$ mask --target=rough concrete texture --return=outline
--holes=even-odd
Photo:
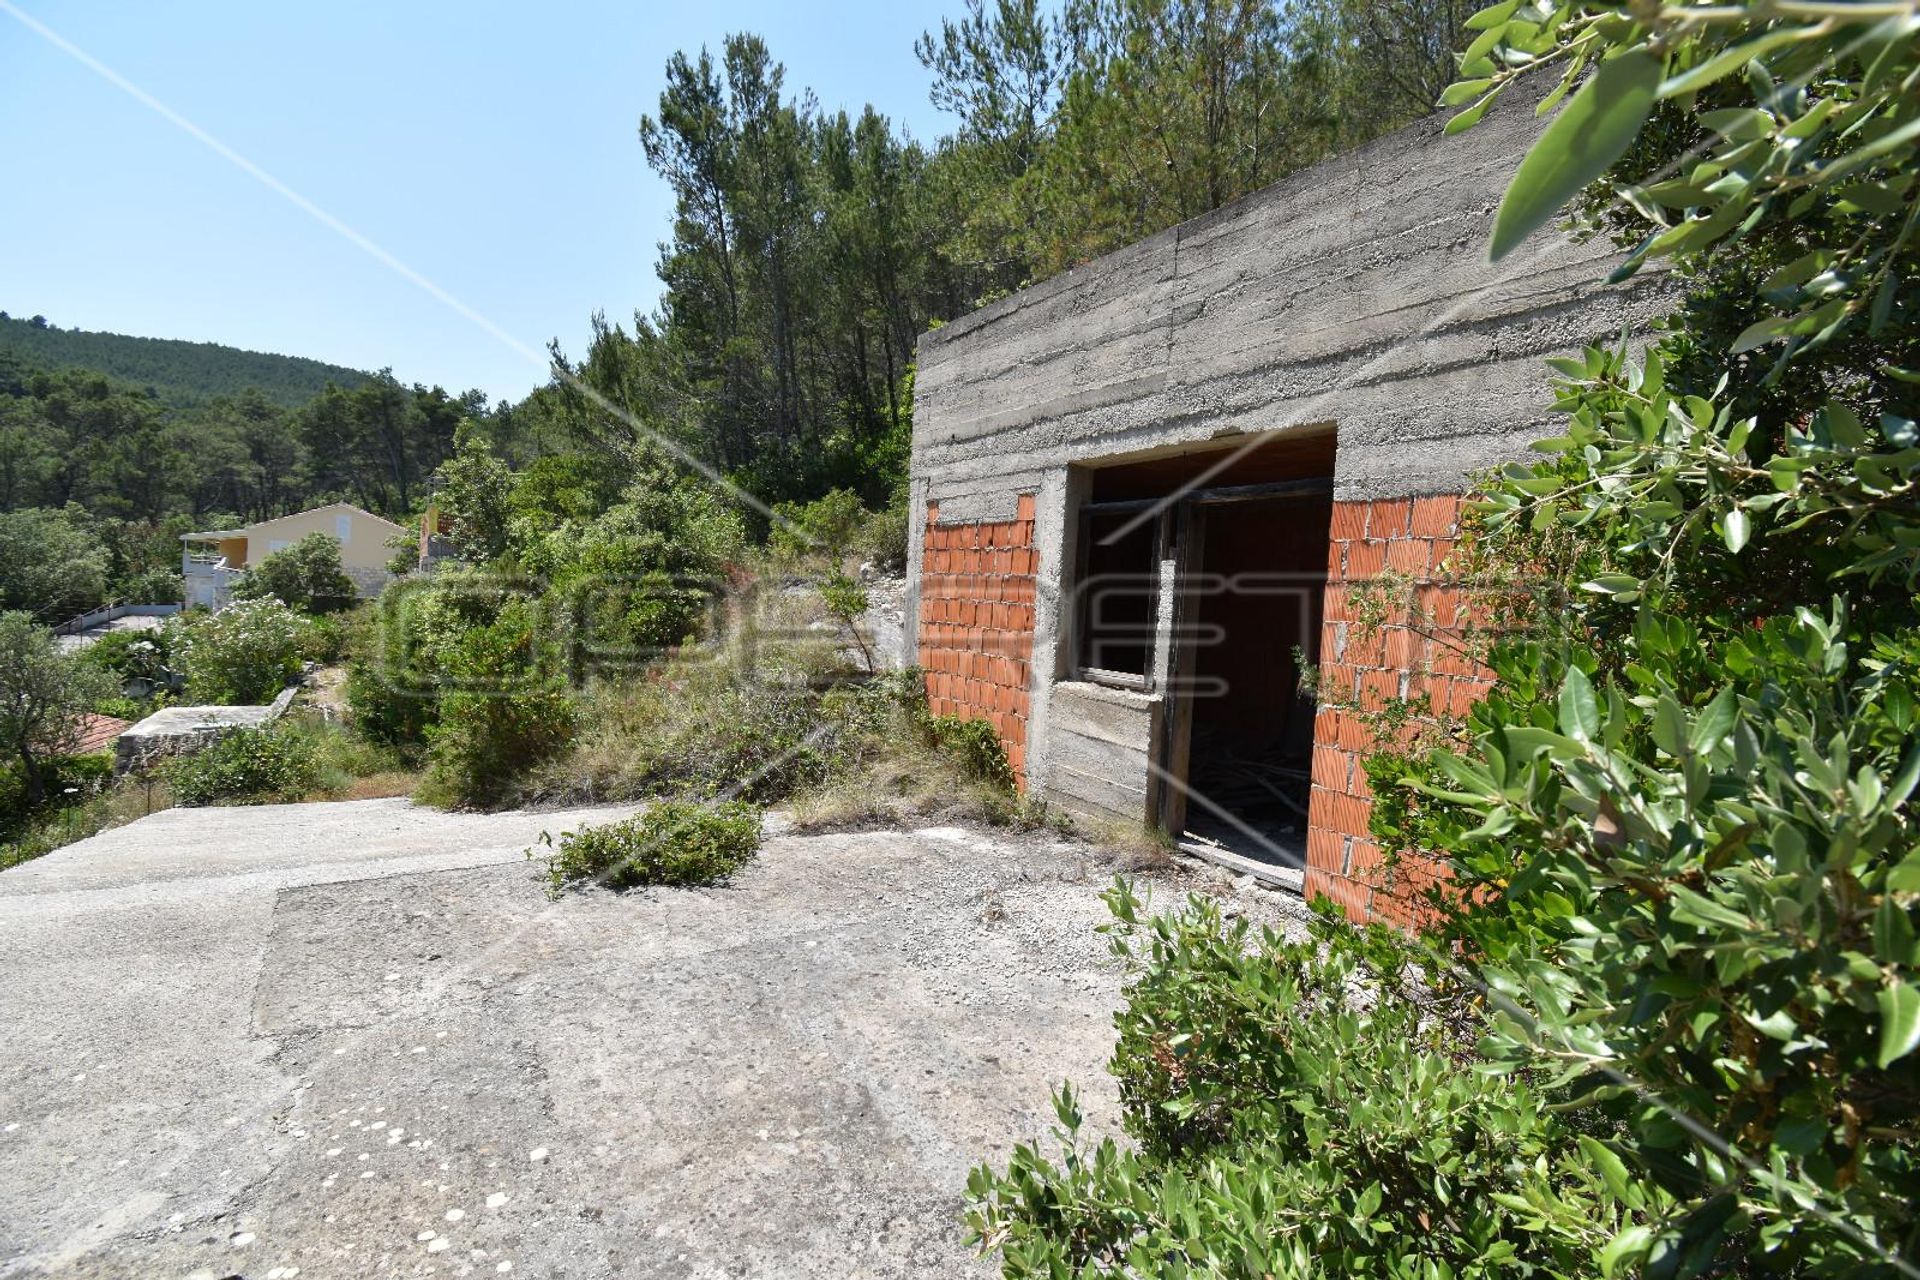
[[[1072,769],[1145,796],[1154,741],[1143,731],[1120,739],[1093,731],[1056,697],[1055,682],[1071,674],[1067,640],[1079,504],[1086,492],[1086,465],[1335,427],[1334,492],[1342,502],[1466,492],[1473,473],[1524,454],[1530,441],[1555,432],[1543,360],[1644,326],[1670,306],[1673,285],[1657,271],[1607,287],[1614,251],[1604,239],[1577,244],[1555,227],[1543,228],[1498,265],[1485,258],[1494,213],[1513,173],[1542,128],[1525,94],[1508,94],[1474,130],[1446,139],[1439,115],[1303,171],[1251,196],[987,306],[924,336],[919,342],[913,439],[907,644],[915,650],[928,535],[917,515],[936,505],[941,524],[998,520],[1020,494],[1036,494],[1038,573],[1026,750],[1029,784],[1071,810],[1105,812],[1113,796],[1089,797]]]
[[[260,729],[280,718],[291,704],[299,686],[287,686],[269,705],[222,705],[164,707],[121,733],[116,748],[116,770],[122,772],[160,757],[194,752],[202,749],[218,735],[238,729]]]
[[[1047,1088],[1067,1076],[1086,1086],[1098,1117],[1114,1102],[1104,1062],[1119,979],[1094,928],[1109,870],[1075,845],[998,840],[959,830],[771,839],[759,860],[724,890],[575,894],[551,903],[522,851],[539,833],[617,817],[618,810],[484,816],[436,814],[396,800],[162,813],[0,875],[0,1023],[8,1028],[0,1086],[0,1275],[116,1277],[613,1276],[917,1276],[991,1273],[964,1250],[957,1218],[967,1168],[1048,1127]],[[1242,890],[1241,907],[1270,914],[1277,899]]]
[[[1234,435],[1335,422],[1338,430],[1337,493],[1341,499],[1461,491],[1470,473],[1520,451],[1551,419],[1541,359],[1642,324],[1664,307],[1670,286],[1657,273],[1611,289],[1603,283],[1613,251],[1603,240],[1577,245],[1553,227],[1541,230],[1499,265],[1485,260],[1492,216],[1511,176],[1541,127],[1528,103],[1511,94],[1473,131],[1444,139],[1437,116],[1284,179],[1270,188],[983,308],[923,337],[919,346],[912,464],[917,500],[939,502],[943,519],[959,520],[1036,486],[1041,473],[1067,463]]]

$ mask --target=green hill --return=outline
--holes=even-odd
[[[365,383],[368,373],[303,357],[248,351],[220,344],[58,328],[41,321],[8,317],[0,312],[0,355],[13,354],[25,365],[53,370],[75,368],[95,371],[140,388],[152,388],[163,401],[183,408],[254,387],[279,406],[295,408],[314,398],[330,381],[348,389]]]

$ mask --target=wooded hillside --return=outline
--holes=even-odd
[[[221,344],[59,328],[42,317],[18,318],[0,311],[0,355],[11,354],[23,364],[48,370],[85,369],[155,393],[158,400],[171,406],[188,407],[252,391],[280,408],[293,409],[316,397],[329,383],[351,389],[368,381],[370,373],[307,358],[244,350]]]

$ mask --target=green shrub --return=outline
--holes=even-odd
[[[966,775],[1010,791],[1015,786],[1015,777],[1004,745],[992,723],[984,719],[968,719],[955,716],[925,717],[924,728],[937,747],[954,759]]]
[[[98,522],[75,502],[61,509],[25,509],[0,512],[0,611],[24,610],[52,624],[101,605],[106,596],[110,557],[99,535]]]
[[[385,775],[403,775],[407,769],[407,761],[402,753],[389,745],[369,740],[347,726],[309,714],[297,712],[283,719],[276,727],[277,732],[295,741],[295,750],[311,755],[314,762],[315,780],[308,793],[323,796],[338,796],[348,794],[360,780]]]
[[[897,574],[905,569],[909,548],[909,514],[904,500],[868,515],[855,537],[852,550],[881,572]]]
[[[592,878],[618,890],[644,885],[707,885],[723,881],[756,855],[764,831],[761,810],[742,800],[715,804],[661,800],[639,815],[624,821],[562,833],[557,843],[544,831],[540,843],[556,850],[547,862],[551,892],[556,896],[567,883]]]
[[[1780,541],[1731,558],[1723,541],[1673,557],[1647,548],[1687,547],[1684,528],[1715,496],[1616,505],[1603,499],[1644,450],[1609,437],[1634,417],[1588,414],[1592,407],[1668,397],[1649,374],[1594,353],[1571,443],[1550,462],[1496,482],[1478,534],[1492,552],[1525,563],[1564,509],[1591,510],[1589,555],[1609,561],[1600,586],[1488,654],[1499,686],[1470,717],[1463,750],[1374,762],[1375,833],[1395,848],[1437,851],[1469,897],[1446,918],[1447,935],[1503,1000],[1485,1043],[1495,1065],[1557,1067],[1599,1122],[1620,1126],[1626,1160],[1674,1206],[1620,1245],[1625,1259],[1676,1275],[1712,1272],[1742,1260],[1789,1274],[1864,1274],[1897,1250],[1915,1251],[1910,1207],[1920,1198],[1920,833],[1912,803],[1920,760],[1920,615],[1864,577],[1820,606],[1765,598],[1808,590],[1793,569],[1830,558],[1861,563],[1878,536],[1839,522],[1780,529]],[[1705,432],[1672,430],[1671,452],[1715,449],[1718,432],[1742,430],[1698,395]],[[1746,489],[1799,501],[1756,467]],[[1852,528],[1867,542],[1856,557],[1837,556]],[[1841,545],[1794,547],[1810,530]],[[1739,502],[1743,485],[1732,481],[1717,497]]]
[[[184,601],[184,581],[178,570],[155,566],[146,568],[132,574],[119,584],[114,594],[118,599],[136,604],[178,604]]]
[[[256,705],[271,701],[281,690],[299,677],[311,625],[277,598],[238,601],[218,613],[193,615],[176,625],[168,641],[174,660],[187,677],[187,697],[198,703]]]
[[[547,578],[557,598],[566,601],[569,640],[609,661],[635,667],[662,656],[664,652],[706,632],[729,565],[739,558],[745,545],[745,530],[738,516],[705,479],[660,462],[642,468],[641,477],[624,490],[619,501],[585,522],[522,516],[512,551],[526,571]]]
[[[273,598],[301,612],[317,613],[350,608],[357,598],[356,586],[344,571],[341,558],[341,542],[333,535],[317,532],[306,535],[292,545],[268,555],[236,584],[233,594],[239,599]]]
[[[496,808],[517,798],[521,775],[564,749],[576,722],[576,710],[560,674],[555,647],[545,631],[541,611],[524,600],[506,606],[491,624],[469,628],[450,645],[445,663],[449,685],[438,698],[437,719],[428,731],[428,775],[420,795],[431,801],[465,807]]]
[[[1056,1094],[1058,1153],[1020,1145],[1004,1172],[982,1166],[970,1176],[967,1220],[977,1244],[1000,1252],[1007,1277],[1213,1277],[1256,1280],[1279,1276],[1494,1277],[1594,1275],[1597,1253],[1632,1216],[1606,1178],[1588,1166],[1600,1138],[1571,1129],[1538,1086],[1475,1071],[1470,1048],[1478,1026],[1470,1001],[1422,981],[1421,956],[1381,931],[1363,935],[1341,922],[1319,921],[1305,943],[1223,921],[1216,903],[1196,896],[1177,914],[1145,919],[1130,886],[1122,881],[1106,896],[1116,920],[1108,929],[1129,974],[1111,1069],[1119,1080],[1127,1142],[1089,1139],[1071,1087]],[[1617,1158],[1599,1159],[1630,1197]]]
[[[67,794],[63,788],[61,803],[36,810],[26,820],[0,836],[0,871],[15,866],[167,806],[172,802],[164,785],[113,785],[110,778],[102,779],[97,789]]]
[[[858,625],[859,618],[869,609],[869,594],[860,582],[836,570],[821,585],[821,597],[827,613],[860,651],[865,671],[871,673],[878,669],[873,653]]]
[[[836,563],[850,552],[868,517],[858,495],[849,490],[837,489],[807,503],[788,502],[776,504],[774,511],[777,518],[769,534],[768,546],[775,554],[790,561],[818,555]]]
[[[446,607],[447,594],[440,588],[463,579],[457,570],[444,567],[435,574],[435,589],[422,590],[413,580],[389,585],[374,607],[348,616],[345,631],[346,678],[344,687],[355,731],[368,739],[417,754],[425,749],[430,729],[438,718],[438,698],[444,675],[444,650],[450,637],[469,624]]]
[[[323,666],[335,665],[346,656],[350,637],[355,627],[348,614],[330,613],[313,617],[304,641],[301,655],[304,660]]]
[[[321,782],[320,760],[311,740],[301,733],[281,728],[231,730],[220,734],[201,751],[169,761],[161,768],[177,804],[185,806],[290,801],[301,799],[318,788]]]
[[[136,679],[148,681],[157,687],[165,687],[171,676],[169,647],[174,631],[165,626],[150,630],[109,631],[80,651],[81,662],[112,674],[121,683]]]
[[[1500,91],[1528,66],[1557,63],[1569,88],[1598,66],[1521,166],[1495,225],[1507,246],[1555,215],[1565,193],[1592,180],[1575,212],[1631,254],[1618,275],[1671,253],[1688,294],[1648,352],[1594,349],[1552,362],[1563,433],[1537,444],[1545,459],[1501,469],[1468,519],[1470,577],[1558,587],[1547,608],[1495,604],[1514,628],[1485,655],[1497,688],[1445,749],[1386,753],[1369,768],[1381,842],[1445,860],[1461,893],[1443,938],[1496,996],[1484,1046],[1490,1069],[1550,1071],[1568,1087],[1574,1120],[1605,1128],[1651,1211],[1608,1245],[1611,1267],[1665,1277],[1717,1274],[1892,1276],[1920,1265],[1920,944],[1920,825],[1912,803],[1920,770],[1920,448],[1920,311],[1914,295],[1915,92],[1920,50],[1913,24],[1847,5],[1796,15],[1765,4],[1724,6],[1705,24],[1696,6],[1653,2],[1632,9],[1576,2],[1549,14],[1489,12],[1453,100]],[[1613,146],[1570,145],[1599,105]]]
[[[49,811],[81,803],[105,790],[112,782],[114,755],[111,751],[83,756],[60,756],[41,763],[44,797],[37,806],[29,802],[27,785],[18,762],[8,761],[0,767],[0,838],[12,838],[33,820]]]

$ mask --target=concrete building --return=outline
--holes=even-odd
[[[388,541],[408,535],[405,527],[346,502],[337,502],[230,530],[194,532],[182,535],[187,606],[221,609],[229,602],[233,581],[264,558],[316,532],[331,535],[340,542],[342,566],[362,597],[377,595],[390,577],[386,567],[394,552]]]
[[[1391,610],[1384,628],[1358,625],[1360,583],[1389,581],[1446,627],[1459,596],[1442,571],[1472,477],[1554,431],[1544,359],[1643,325],[1670,301],[1659,277],[1607,287],[1610,247],[1546,228],[1497,266],[1486,261],[1492,213],[1540,124],[1528,104],[1510,99],[1472,131],[1445,139],[1435,118],[1289,177],[1271,188],[995,303],[923,337],[919,348],[913,442],[908,627],[935,712],[993,719],[1024,787],[1080,815],[1157,824],[1216,859],[1333,896],[1353,915],[1403,917],[1415,875],[1381,876],[1381,852],[1368,837],[1365,722],[1341,709],[1424,692],[1437,708],[1464,708],[1486,688],[1481,673]],[[1300,678],[1317,666],[1325,677],[1315,693]]]

